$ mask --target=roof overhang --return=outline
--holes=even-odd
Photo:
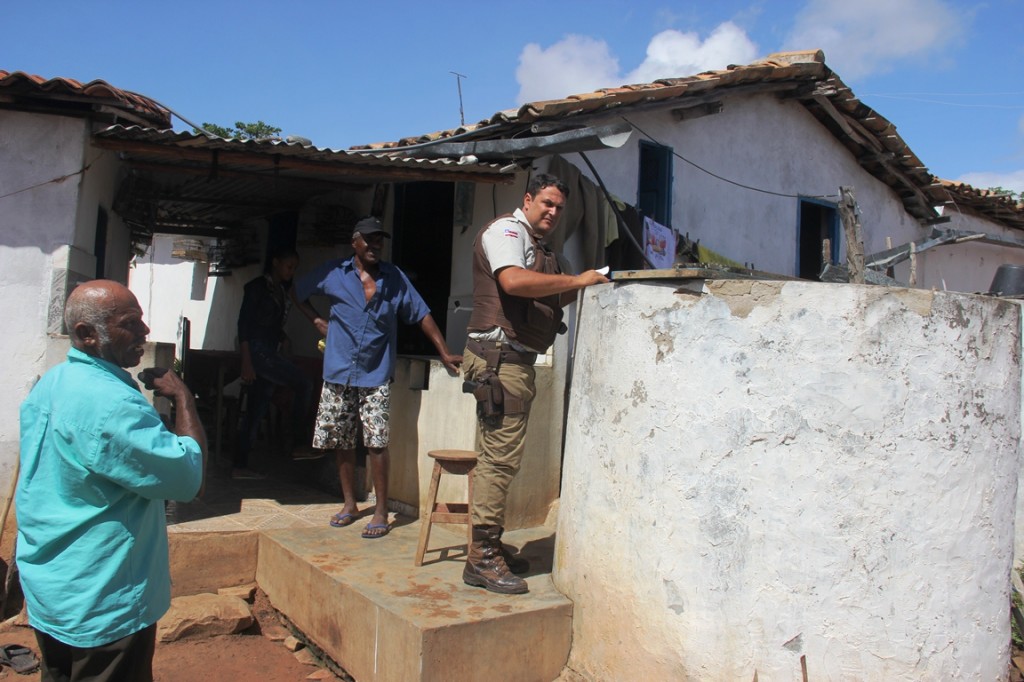
[[[93,145],[117,153],[127,170],[119,187],[114,209],[127,221],[138,238],[163,233],[197,236],[223,236],[252,219],[298,209],[315,197],[347,189],[369,189],[380,184],[423,181],[491,183],[513,182],[514,170],[487,163],[463,164],[447,159],[395,158],[389,155],[340,151],[281,141],[242,141],[190,133],[115,125],[93,134]]]
[[[0,107],[25,111],[77,117],[87,117],[106,125],[123,122],[152,127],[169,127],[171,123],[171,112],[154,100],[143,95],[115,87],[101,80],[95,80],[84,84],[69,78],[46,78],[21,72],[8,72],[0,69]]]

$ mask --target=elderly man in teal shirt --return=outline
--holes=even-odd
[[[190,391],[173,372],[147,377],[147,386],[175,403],[175,422],[169,430],[126,370],[140,364],[148,329],[135,296],[125,287],[113,281],[97,280],[76,287],[66,303],[65,320],[72,346],[65,362],[46,372],[21,406],[21,464],[16,496],[18,528],[17,557],[30,625],[34,628],[42,656],[42,680],[151,680],[156,621],[170,608],[170,581],[164,500],[192,500],[203,487],[207,441]]]

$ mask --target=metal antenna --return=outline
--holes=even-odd
[[[468,77],[464,75],[450,70],[450,73],[456,76],[457,82],[458,91],[460,107],[460,125],[465,126],[465,121],[463,109],[463,104],[461,86],[461,79]]]

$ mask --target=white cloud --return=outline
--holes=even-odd
[[[893,61],[911,58],[923,59],[934,55],[958,39],[963,21],[948,0],[861,0],[855,3],[848,0],[810,0],[797,16],[795,24],[786,41],[786,49],[802,50],[820,48],[825,51],[828,63],[845,79],[854,79],[891,70]]]
[[[527,44],[522,50],[516,74],[520,87],[518,103],[565,97],[567,95],[591,91],[616,84],[619,71],[618,60],[612,56],[606,42],[584,36],[570,35],[545,50],[535,43]]]
[[[988,172],[977,172],[964,174],[955,181],[966,183],[978,189],[985,189],[995,187],[1001,187],[1019,193],[1024,192],[1024,170],[1019,170],[1006,173]]]
[[[645,61],[625,76],[621,75],[618,60],[613,56],[607,43],[586,36],[570,35],[546,49],[536,44],[528,44],[522,50],[516,74],[520,87],[518,103],[565,97],[569,95],[589,92],[605,87],[616,87],[626,83],[642,83],[664,78],[687,76],[711,69],[722,69],[731,64],[746,64],[756,59],[758,49],[742,29],[729,21],[718,26],[703,42],[697,33],[666,30],[654,36],[648,44]]]
[[[724,68],[730,64],[747,64],[758,58],[757,47],[742,29],[729,21],[718,26],[702,43],[698,34],[694,32],[685,33],[675,30],[666,30],[656,35],[648,45],[645,61],[626,77],[629,82],[644,83],[659,79],[693,75],[708,70]]]

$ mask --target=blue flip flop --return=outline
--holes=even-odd
[[[333,527],[344,527],[350,525],[355,522],[356,518],[354,514],[340,512],[333,515],[330,520],[330,525]]]
[[[382,524],[377,524],[369,523],[360,536],[367,539],[375,539],[383,537],[390,532],[390,525],[386,523]]]

